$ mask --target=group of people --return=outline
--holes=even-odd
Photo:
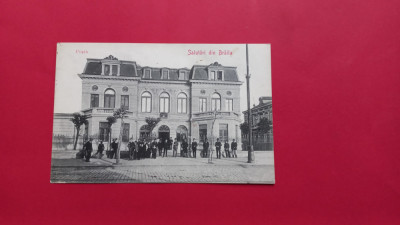
[[[177,141],[177,139],[173,140],[170,138],[168,139],[155,139],[151,141],[147,141],[144,139],[140,139],[137,141],[130,140],[127,146],[129,151],[129,160],[138,160],[148,158],[156,159],[158,154],[159,157],[168,157],[168,150],[172,150],[172,157],[178,157],[178,151],[180,148],[180,157],[197,158],[197,153],[198,143],[194,137],[190,145],[185,138],[182,142]],[[237,143],[234,138],[230,145],[227,139],[223,145],[220,141],[218,137],[215,145],[216,155],[217,159],[221,159],[221,155],[227,158],[237,158]],[[92,144],[92,140],[91,138],[84,144],[84,155],[88,163],[93,149]],[[111,151],[107,151],[107,158],[113,159],[116,155],[118,148],[117,139],[113,139],[111,145]],[[199,156],[205,158],[209,157],[210,151],[210,144],[207,138],[203,141],[203,148]],[[98,150],[94,156],[98,156],[100,159],[103,155],[104,147],[103,141],[99,141]],[[221,151],[223,146],[223,152]]]

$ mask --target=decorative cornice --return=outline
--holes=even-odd
[[[141,79],[137,77],[133,77],[115,76],[97,75],[77,74],[82,79],[89,79],[106,80],[116,80],[133,81],[138,81]]]

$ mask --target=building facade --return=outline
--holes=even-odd
[[[178,140],[195,138],[201,142],[206,138],[213,140],[217,138],[230,141],[234,138],[240,142],[241,132],[239,127],[241,122],[240,111],[240,87],[242,83],[238,78],[236,67],[222,66],[216,62],[209,65],[194,65],[190,68],[176,68],[140,66],[134,61],[119,60],[111,55],[103,59],[87,59],[83,73],[77,75],[82,79],[82,112],[88,116],[88,124],[85,130],[87,136],[108,142],[109,138],[108,134],[110,129],[107,123],[107,117],[112,115],[115,109],[123,107],[129,111],[128,116],[124,121],[123,128],[123,145],[131,138],[135,139],[144,138],[177,138]],[[145,119],[149,117],[162,119],[150,133]],[[111,138],[118,138],[120,130],[120,121],[111,126]]]
[[[251,114],[250,118],[252,127],[251,127],[253,139],[253,145],[255,150],[273,150],[273,125],[272,120],[273,122],[272,103],[272,97],[259,97],[259,105],[254,105],[251,109]],[[266,118],[271,122],[271,129],[267,133],[259,132],[258,129],[258,125],[261,119]],[[247,133],[242,135],[243,145],[247,145],[248,141],[248,137]],[[243,112],[244,116],[244,120],[248,125],[248,110]]]

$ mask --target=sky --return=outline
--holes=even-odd
[[[232,66],[237,67],[237,71],[240,81],[245,82],[241,86],[241,111],[247,110],[246,79],[246,49],[245,44],[144,44],[108,43],[59,43],[57,47],[56,76],[54,113],[71,113],[81,111],[81,99],[82,91],[81,80],[77,75],[83,72],[87,59],[90,58],[102,59],[110,55],[112,55],[120,60],[134,61],[141,66],[158,67],[181,68],[186,67],[190,69],[193,65],[208,65],[214,62],[218,62],[224,66]],[[249,73],[251,74],[250,83],[251,106],[258,103],[258,98],[262,96],[272,96],[271,83],[271,67],[270,44],[249,44]],[[204,51],[206,55],[196,55],[190,53],[197,51]],[[209,51],[214,51],[216,55],[209,55]],[[221,50],[228,54],[219,54]]]

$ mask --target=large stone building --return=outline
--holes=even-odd
[[[129,112],[128,117],[123,125],[123,142],[126,143],[131,138],[136,139],[150,137],[188,139],[197,138],[200,142],[207,138],[213,141],[217,136],[222,140],[235,139],[240,142],[241,134],[239,126],[241,122],[240,111],[240,87],[242,83],[238,78],[236,67],[222,66],[216,62],[209,65],[193,65],[191,69],[185,68],[176,68],[140,66],[134,61],[119,60],[111,55],[103,59],[88,59],[82,74],[78,74],[82,81],[82,112],[88,116],[89,123],[84,130],[88,136],[105,141],[109,140],[108,133],[107,117],[112,115],[114,110],[124,106]],[[162,118],[150,134],[145,120],[147,117]],[[112,126],[112,138],[118,137],[120,129],[119,121]]]
[[[273,150],[273,128],[272,123],[273,119],[272,106],[272,97],[268,97],[264,96],[259,98],[259,105],[254,105],[251,109],[251,117],[250,115],[251,121],[252,127],[251,127],[253,138],[253,145],[255,150]],[[271,129],[266,133],[258,132],[258,124],[262,118],[267,118],[271,123]],[[242,136],[243,143],[246,145],[248,142],[248,137],[245,133]],[[248,110],[243,112],[244,118],[245,123],[248,123]]]

